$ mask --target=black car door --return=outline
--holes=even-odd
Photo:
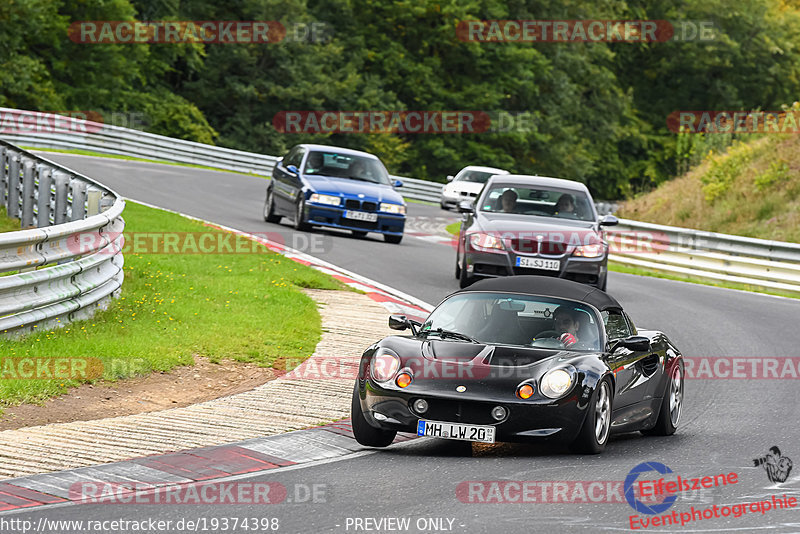
[[[604,311],[603,316],[609,347],[613,349],[608,354],[607,359],[609,366],[614,373],[616,385],[614,399],[614,411],[624,407],[634,405],[645,399],[651,389],[650,379],[654,374],[648,373],[650,369],[648,360],[651,356],[652,350],[636,351],[626,347],[616,346],[620,340],[628,337],[634,334],[632,326],[622,313],[614,311]]]

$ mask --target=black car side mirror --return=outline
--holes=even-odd
[[[475,209],[474,205],[472,201],[465,200],[458,203],[458,209],[460,213],[474,213]]]
[[[606,215],[600,219],[600,226],[613,226],[618,224],[619,222],[618,218],[616,216],[608,214],[609,215]]]
[[[651,350],[650,339],[643,336],[629,336],[629,337],[612,342],[611,347],[611,352],[615,352],[620,348],[625,348],[634,352],[645,352]]]
[[[400,330],[400,331],[408,329],[411,325],[409,319],[404,315],[390,315],[389,320],[389,327],[394,330]]]
[[[288,165],[286,168],[287,170],[293,174],[298,175],[299,173],[299,169],[294,165]]]

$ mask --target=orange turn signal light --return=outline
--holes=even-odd
[[[412,378],[409,373],[403,372],[398,375],[396,379],[396,383],[398,387],[403,388],[407,387],[412,382]]]
[[[528,384],[524,384],[519,388],[517,392],[517,396],[522,399],[526,399],[530,398],[533,394],[534,390],[532,386]]]

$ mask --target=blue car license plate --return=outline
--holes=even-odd
[[[418,424],[417,435],[422,436],[487,443],[495,443],[495,427],[491,426],[486,426],[461,424],[422,420],[419,420]]]

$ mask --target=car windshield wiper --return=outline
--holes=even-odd
[[[481,342],[465,334],[458,332],[446,330],[440,328],[432,330],[428,330],[425,335],[437,334],[443,339],[449,338],[453,339],[457,339],[474,343],[479,343]]]

